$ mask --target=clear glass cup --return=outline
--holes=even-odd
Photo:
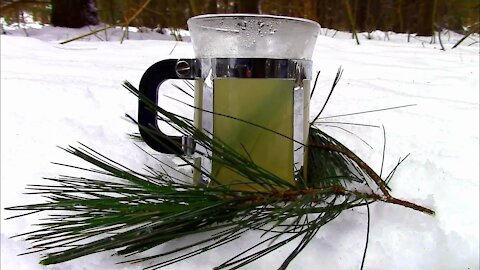
[[[198,58],[262,58],[285,59],[311,60],[313,51],[320,28],[319,24],[313,21],[305,19],[279,16],[263,15],[241,14],[222,14],[218,15],[202,15],[190,18],[187,22],[191,37],[195,55]]]
[[[308,138],[310,83],[312,77],[311,58],[320,27],[318,23],[305,19],[286,17],[243,14],[198,15],[188,20],[195,59],[169,59],[158,62],[150,67],[143,76],[140,83],[140,92],[157,103],[159,84],[168,79],[195,79],[195,101],[194,126],[211,137],[218,139],[242,155],[252,160],[258,165],[283,179],[294,183],[305,165],[305,146]],[[152,127],[161,136],[153,139],[151,133],[140,130],[141,135],[149,146],[160,152],[189,155],[194,161],[196,166],[201,167],[205,173],[195,170],[193,176],[195,182],[209,183],[212,176],[219,182],[232,185],[237,189],[249,190],[253,187],[246,184],[249,180],[217,162],[210,161],[220,158],[216,153],[202,147],[191,138],[171,137],[164,137],[157,125],[156,115],[146,108],[146,104],[139,101],[139,125]]]

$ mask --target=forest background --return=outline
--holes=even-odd
[[[187,29],[186,20],[194,15],[221,13],[242,13],[269,14],[307,18],[319,22],[323,28],[344,31],[369,33],[376,30],[415,34],[419,36],[433,36],[442,30],[454,31],[463,34],[479,32],[480,12],[480,0],[316,0],[179,0],[21,0],[14,1],[2,1],[0,7],[0,15],[7,24],[23,24],[26,14],[42,24],[75,28],[102,23],[109,25],[144,27],[155,29]]]

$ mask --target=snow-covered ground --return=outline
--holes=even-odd
[[[377,31],[369,41],[361,34],[361,46],[356,45],[348,33],[338,33],[332,38],[334,30],[322,31],[314,52],[314,71],[321,70],[318,88],[311,104],[312,117],[321,108],[339,65],[343,67],[344,74],[323,115],[329,116],[409,104],[417,105],[401,109],[327,119],[323,121],[350,122],[385,126],[387,138],[383,176],[393,168],[400,157],[411,154],[399,168],[391,184],[395,196],[434,208],[437,214],[434,218],[402,207],[376,203],[371,208],[370,242],[364,269],[479,269],[479,46],[469,39],[455,50],[450,48],[461,37],[452,33],[442,36],[446,51],[442,51],[439,44],[430,44],[430,38],[413,38],[407,43],[407,35],[390,33],[386,41],[383,33]],[[45,27],[40,29],[27,29],[28,38],[22,30],[6,29],[8,34],[1,37],[1,269],[140,269],[148,265],[115,265],[121,258],[111,257],[109,252],[89,256],[63,264],[46,267],[38,265],[39,254],[16,257],[30,246],[20,238],[10,239],[13,235],[31,230],[40,217],[35,215],[5,221],[12,213],[5,211],[4,207],[43,201],[38,197],[24,194],[26,185],[44,183],[43,177],[53,177],[63,174],[85,175],[50,163],[51,161],[86,166],[59,148],[81,142],[135,169],[141,170],[147,164],[154,165],[155,161],[143,153],[125,134],[136,132],[136,127],[124,118],[125,113],[136,117],[137,100],[120,85],[124,79],[136,85],[146,68],[161,59],[193,56],[191,44],[154,33],[130,33],[129,40],[119,44],[120,31],[111,30],[108,43],[93,36],[85,40],[59,45],[59,41],[73,37],[89,29],[77,30]],[[359,269],[365,241],[367,209],[356,209],[344,213],[323,228],[299,257],[292,262],[291,269]],[[350,130],[369,142],[373,150],[357,138],[339,128],[324,123],[324,129],[344,143],[379,172],[382,161],[383,134],[381,129],[337,123],[333,125]],[[166,269],[210,269],[248,245],[249,239],[259,238],[258,234],[250,233],[244,239]],[[247,269],[276,269],[294,246],[293,244],[250,265]],[[165,106],[186,116],[192,115],[191,110],[169,100]],[[171,92],[183,98],[181,93]]]

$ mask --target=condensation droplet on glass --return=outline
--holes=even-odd
[[[241,22],[240,21],[237,25],[243,30],[246,30],[247,26],[247,22],[245,21]]]

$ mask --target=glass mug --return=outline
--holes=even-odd
[[[219,15],[203,15],[190,18],[187,22],[196,59],[172,59],[162,60],[149,67],[141,78],[139,91],[154,103],[158,102],[158,88],[167,79],[188,79],[195,80],[194,106],[194,126],[209,135],[219,139],[239,153],[252,160],[260,167],[291,183],[295,183],[295,176],[306,164],[305,160],[309,121],[310,81],[312,77],[312,65],[311,58],[320,27],[318,23],[304,19],[278,16],[242,14],[223,14]],[[141,126],[153,128],[163,136],[154,138],[141,128],[141,136],[150,147],[159,152],[170,154],[185,154],[194,160],[194,167],[201,168],[215,176],[216,181],[226,184],[250,181],[218,163],[208,158],[208,151],[195,144],[192,138],[165,135],[158,127],[156,113],[152,112],[145,103],[139,100],[138,122]],[[208,182],[208,178],[195,169],[193,173],[193,182]],[[249,186],[245,185],[236,188],[249,190]]]

